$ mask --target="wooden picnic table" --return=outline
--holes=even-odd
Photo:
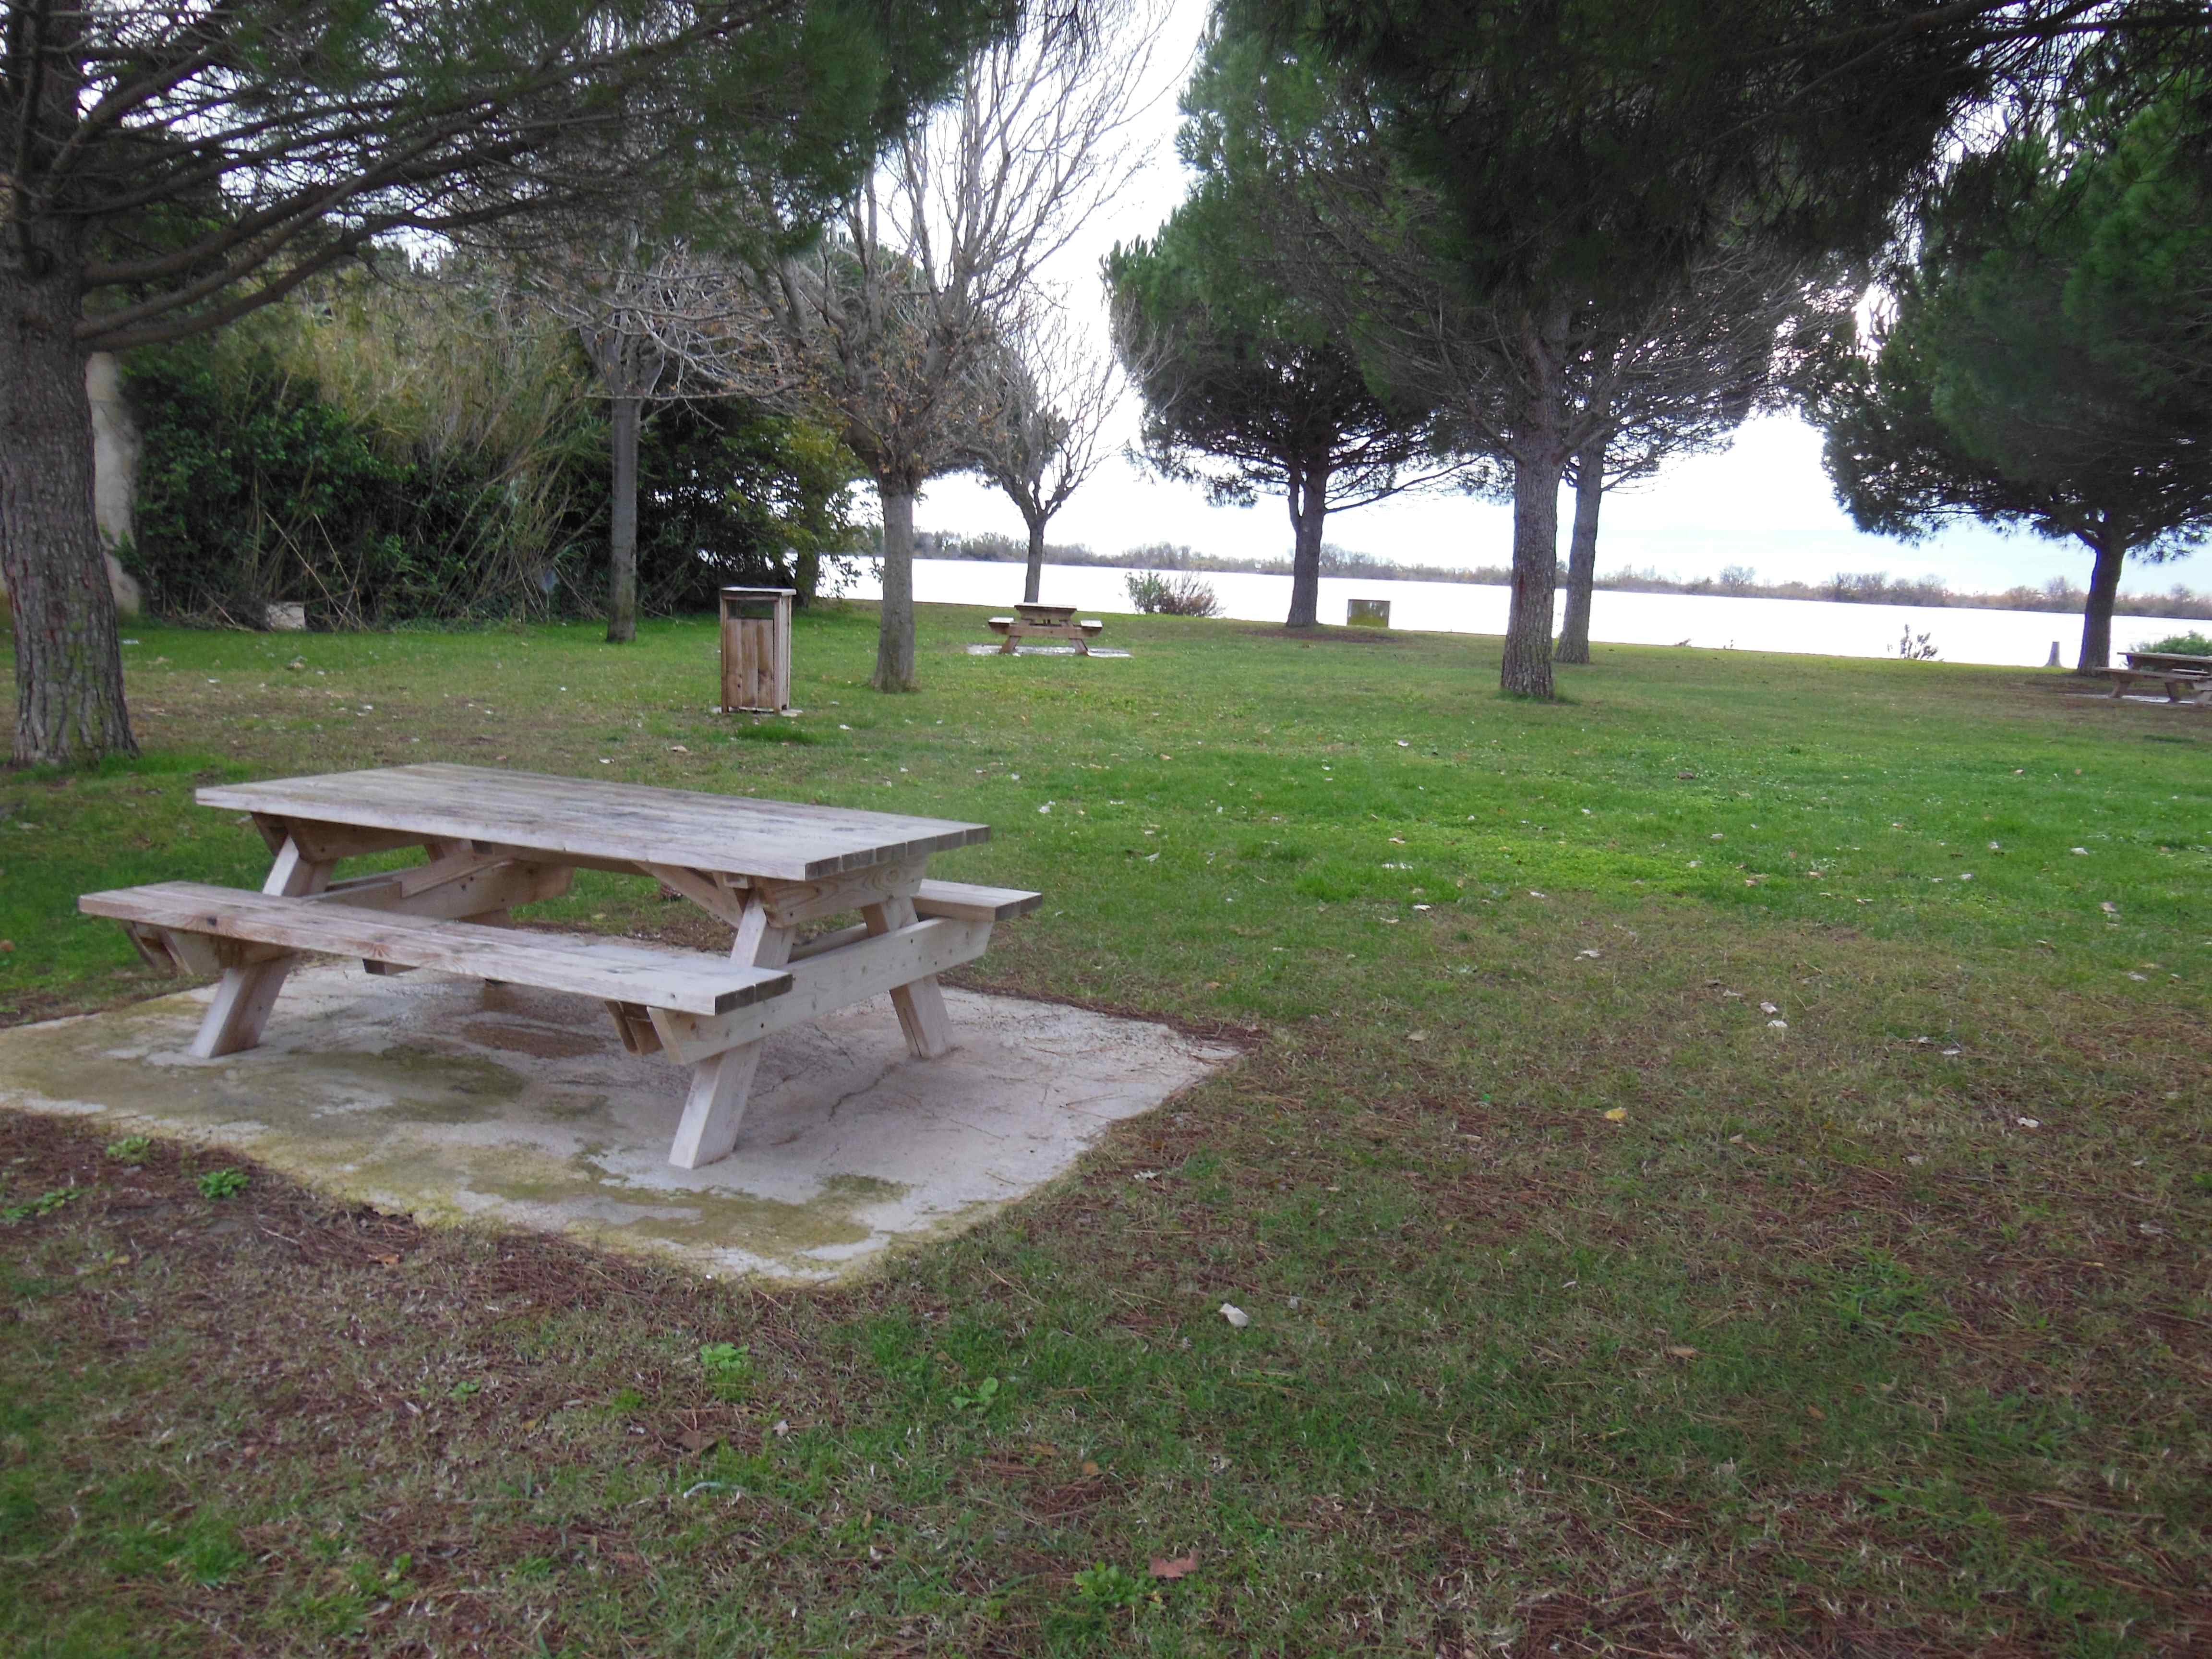
[[[1036,908],[1040,895],[925,878],[930,854],[988,839],[985,824],[443,764],[422,764],[198,789],[199,804],[249,814],[275,856],[260,892],[179,881],[82,896],[81,910],[120,921],[149,961],[170,971],[222,974],[191,1052],[208,1059],[254,1047],[289,970],[306,951],[360,958],[372,974],[430,968],[601,1000],[632,1054],[665,1053],[693,1071],[670,1161],[685,1169],[715,1162],[732,1150],[766,1036],[888,991],[913,1054],[934,1059],[952,1045],[937,974],[983,954],[994,923]],[[641,941],[514,929],[514,908],[564,894],[580,867],[651,877],[731,927],[735,938],[726,957]],[[411,846],[423,848],[427,862],[407,869],[333,879],[343,860]],[[856,910],[859,922],[800,943],[802,927]]]
[[[1102,620],[1077,621],[1075,606],[1023,602],[1015,605],[1015,616],[988,617],[988,625],[1003,636],[1000,654],[1013,654],[1023,638],[1072,640],[1079,654],[1089,655],[1089,641],[1103,629]]]
[[[2140,684],[2146,683],[2164,689],[2168,702],[2183,702],[2185,691],[2192,702],[2212,702],[2212,659],[2178,653],[2130,652],[2125,653],[2130,665],[2125,668],[2106,668],[2097,672],[2112,683],[2112,696],[2118,700]]]

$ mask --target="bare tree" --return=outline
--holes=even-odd
[[[985,354],[977,369],[981,388],[975,402],[981,419],[971,435],[970,464],[1010,497],[1025,520],[1028,544],[1024,599],[1038,601],[1048,522],[1091,477],[1109,453],[1102,441],[1125,384],[1116,358],[1091,341],[1061,306],[1033,307],[1000,349]]]
[[[883,511],[883,597],[875,686],[891,692],[915,686],[912,572],[914,499],[926,479],[963,466],[988,414],[979,365],[1014,336],[1036,297],[1040,269],[1132,170],[1127,137],[1163,13],[1158,0],[1103,0],[1085,11],[1037,7],[1014,36],[970,60],[952,105],[909,133],[809,252],[774,262],[756,281],[763,328],[726,332],[735,356],[721,372],[731,387],[824,417],[876,481]]]
[[[536,302],[574,332],[610,403],[611,470],[607,640],[618,644],[635,641],[637,610],[638,458],[641,426],[648,404],[713,392],[732,378],[727,371],[747,339],[757,339],[759,311],[726,260],[698,252],[683,238],[652,239],[633,221],[592,240],[541,244],[522,254],[523,283]],[[756,395],[769,392],[774,377],[757,371],[744,377]],[[757,349],[750,361],[757,367],[766,361]]]

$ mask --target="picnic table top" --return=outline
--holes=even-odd
[[[2138,669],[2194,671],[2212,672],[2212,657],[2183,653],[2130,651],[2124,653],[2130,665]]]
[[[1046,620],[1072,617],[1078,607],[1072,605],[1060,605],[1035,602],[1018,602],[1014,606],[1015,611],[1026,620]]]
[[[507,845],[552,854],[672,865],[763,878],[812,881],[848,870],[987,841],[988,825],[447,763],[426,763],[200,788],[195,797],[202,805],[281,817]]]

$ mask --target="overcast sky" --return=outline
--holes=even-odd
[[[1749,422],[1729,453],[1684,461],[1650,484],[1608,495],[1601,534],[1600,569],[1649,566],[1685,578],[1715,574],[1725,565],[1750,565],[1765,580],[1822,580],[1841,571],[1886,571],[1896,577],[1937,574],[1958,591],[1990,591],[2058,575],[2085,583],[2089,556],[2078,544],[1964,525],[1911,544],[1858,532],[1838,505],[1820,463],[1820,434],[1791,416]],[[1113,458],[1054,520],[1049,538],[1109,553],[1164,540],[1224,556],[1279,557],[1288,554],[1291,532],[1283,501],[1265,497],[1251,507],[1212,507],[1199,487],[1162,480],[1134,461]],[[1104,326],[1098,264],[1115,242],[1151,234],[1183,198],[1186,178],[1175,153],[1176,94],[1193,61],[1207,10],[1206,0],[1177,0],[1156,64],[1157,91],[1139,139],[1147,163],[1130,185],[1086,224],[1061,255],[1052,277]],[[1510,562],[1510,509],[1449,493],[1406,495],[1329,518],[1328,542],[1402,562],[1455,566],[1501,565]],[[917,503],[916,526],[935,532],[1025,533],[1019,515],[1000,493],[968,477],[933,481]],[[2212,562],[2200,556],[2160,567],[2130,566],[2126,588],[2160,591],[2178,580],[2201,589],[2212,585]],[[1134,444],[1137,406],[1132,395],[1119,410],[1113,444]],[[1563,497],[1561,553],[1570,498]]]

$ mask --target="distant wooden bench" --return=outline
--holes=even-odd
[[[987,625],[1004,637],[1000,654],[1014,654],[1022,639],[1073,641],[1079,654],[1089,655],[1089,641],[1103,630],[1103,620],[1076,620],[1075,607],[1024,603],[1017,605],[1015,616],[989,617]]]
[[[600,1000],[632,1054],[666,1053],[693,1073],[670,1161],[691,1169],[726,1156],[735,1142],[763,1042],[769,1035],[888,991],[912,1054],[927,1060],[948,1052],[953,1037],[936,975],[984,954],[994,923],[1036,908],[1040,894],[924,878],[930,854],[988,839],[988,825],[444,765],[423,765],[201,789],[201,804],[248,812],[276,857],[261,892],[177,881],[83,895],[81,910],[119,921],[149,963],[171,970],[222,976],[191,1052],[206,1060],[255,1047],[290,966],[305,952],[353,957],[380,975],[428,969]],[[630,939],[515,929],[511,909],[565,893],[578,867],[652,878],[732,928],[727,956]],[[333,881],[339,860],[411,845],[426,849],[428,862],[404,869]],[[802,943],[799,928],[854,911],[861,921]]]
[[[2098,672],[2112,681],[2112,697],[2120,698],[2141,682],[2163,687],[2169,702],[2212,702],[2212,674],[2189,669],[2146,667],[2106,668]],[[2181,695],[2185,690],[2191,694],[2187,699]]]

